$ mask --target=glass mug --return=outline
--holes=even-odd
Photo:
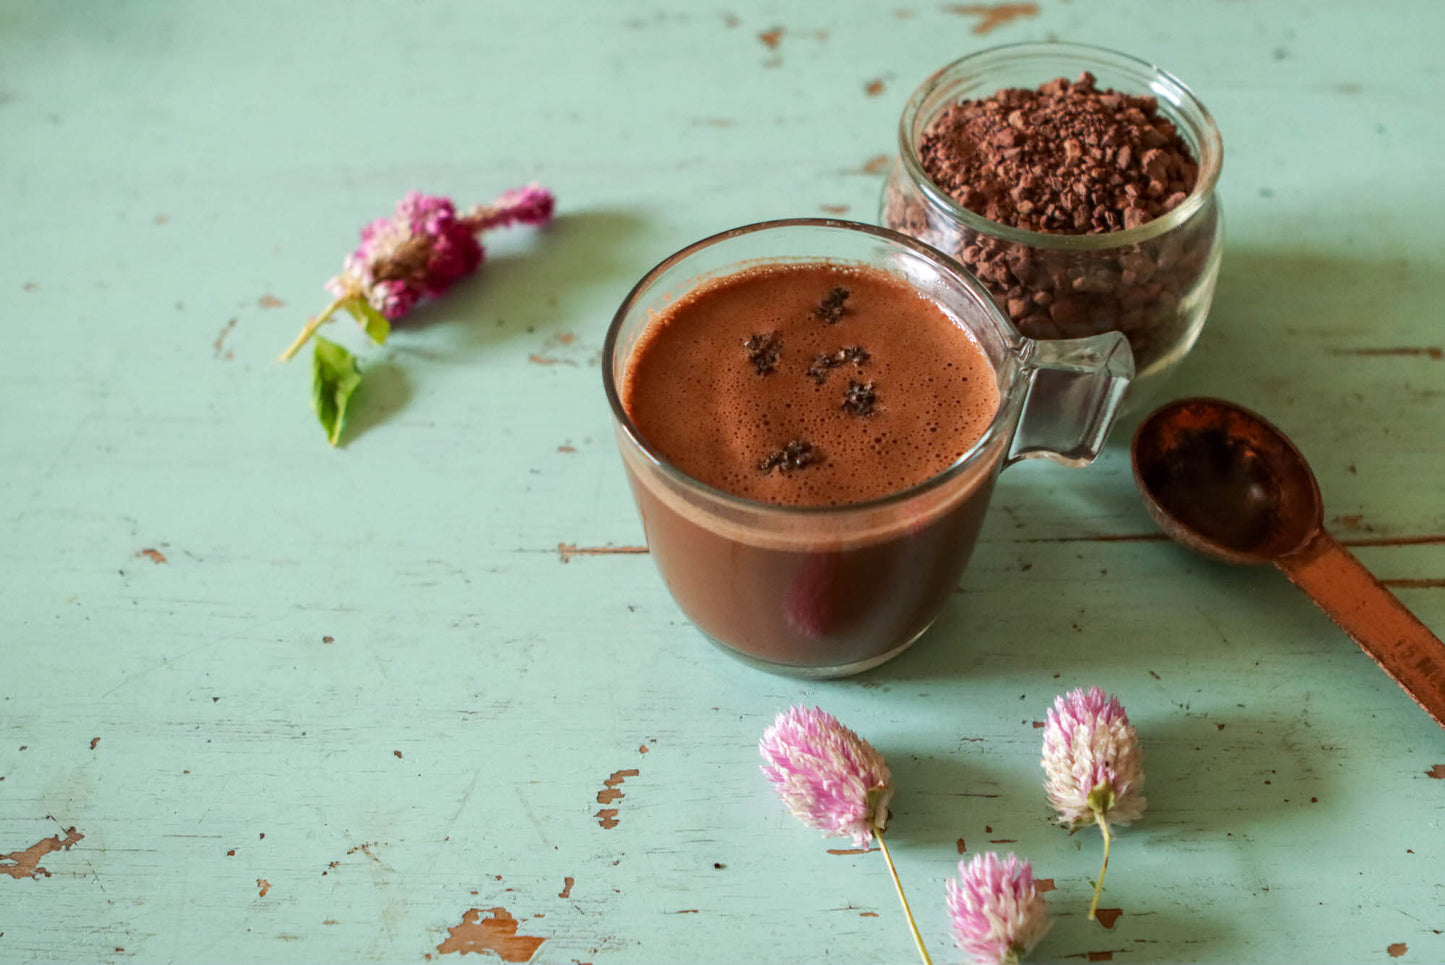
[[[797,219],[749,225],[718,234],[682,249],[649,271],[628,294],[611,323],[603,349],[603,378],[624,467],[642,521],[650,554],[677,604],[702,633],[729,653],[768,670],[813,678],[844,676],[869,669],[904,651],[927,630],[954,592],[970,556],[998,473],[1006,464],[1040,456],[1078,467],[1090,463],[1103,445],[1133,374],[1133,359],[1125,337],[1116,331],[1076,340],[1030,341],[1015,329],[977,280],[957,263],[917,240],[884,228],[830,219]],[[698,283],[762,264],[820,263],[869,267],[889,273],[934,302],[981,345],[995,374],[1000,406],[981,438],[950,467],[922,483],[877,499],[832,507],[783,507],[732,495],[686,476],[655,451],[630,418],[618,393],[633,351],[655,314]]]

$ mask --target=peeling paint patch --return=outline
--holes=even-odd
[[[999,3],[990,5],[984,4],[954,5],[944,7],[945,11],[964,16],[971,16],[979,18],[971,31],[977,35],[984,35],[999,27],[1021,18],[1037,16],[1039,9],[1036,3]]]
[[[518,921],[503,907],[494,907],[486,910],[487,918],[482,918],[483,911],[475,908],[466,911],[460,924],[448,928],[449,937],[436,947],[440,954],[493,952],[505,962],[517,963],[529,961],[547,938],[517,934]]]
[[[634,768],[615,770],[604,783],[604,787],[596,793],[596,802],[603,805],[612,804],[626,796],[618,788],[627,778],[639,776],[639,770]],[[619,823],[617,816],[620,810],[616,808],[604,807],[594,815],[598,820],[599,825],[605,829],[611,829]]]
[[[864,89],[867,96],[874,97],[881,95],[885,89],[885,82],[880,78],[869,81],[866,85]]]
[[[92,738],[89,743],[90,750],[95,750],[99,743],[101,738],[97,736]]]
[[[956,841],[956,849],[958,854],[965,854],[967,850],[965,840],[963,837],[959,837]]]
[[[883,173],[888,167],[892,159],[890,155],[884,154],[879,154],[870,158],[863,164],[861,169],[864,174],[876,174]]]
[[[1425,578],[1421,579],[1407,578],[1397,578],[1395,579],[1380,579],[1381,584],[1390,587],[1418,589],[1433,588],[1445,588],[1445,578]]]
[[[1386,950],[1389,955],[1396,958],[1403,956],[1408,950],[1407,944],[1403,942],[1399,942],[1388,945]]]
[[[821,204],[820,209],[826,213],[839,215],[846,214],[850,209],[850,205],[846,204]]]
[[[158,549],[152,547],[148,547],[137,551],[134,555],[138,558],[143,557],[150,559],[155,564],[163,564],[168,562],[167,557]]]
[[[784,30],[782,27],[776,27],[769,30],[759,32],[758,37],[759,41],[769,50],[776,50],[780,43]]]
[[[1050,892],[1056,889],[1056,885],[1054,879],[1050,878],[1039,878],[1035,880],[1036,888],[1040,894]]]
[[[361,843],[349,849],[346,853],[348,856],[360,852],[370,859],[375,862],[380,863],[380,859],[374,855],[370,849],[379,846],[381,842],[375,841]]]
[[[271,885],[269,881],[263,878],[257,878],[256,882],[259,892],[259,897],[264,898],[268,893],[271,887]]]
[[[260,296],[258,303],[259,307],[266,309],[273,309],[285,307],[285,302],[272,294],[267,293]]]
[[[1096,908],[1096,918],[1105,929],[1112,929],[1123,912],[1121,908]]]
[[[575,882],[575,878],[568,876],[564,878],[564,886],[562,890],[558,895],[559,898],[569,898]]]
[[[1428,777],[1435,779],[1445,779],[1445,764],[1435,764],[1430,769],[1425,772]]]
[[[50,872],[38,863],[51,852],[66,851],[85,837],[73,827],[66,829],[63,840],[58,834],[42,840],[24,850],[0,855],[0,874],[8,874],[12,879],[50,877]]]
[[[572,544],[559,542],[557,549],[561,563],[567,564],[574,556],[595,555],[622,555],[645,554],[649,552],[647,546],[617,546],[610,544],[602,546],[585,547]]]
[[[534,364],[541,365],[552,365],[561,364],[574,366],[578,364],[575,360],[556,357],[553,353],[558,349],[573,344],[576,340],[575,334],[564,332],[549,337],[545,342],[540,351],[529,355],[529,361]]]
[[[225,341],[238,323],[238,318],[233,317],[223,326],[213,343],[213,357],[229,359],[233,358],[233,353],[225,348]]]

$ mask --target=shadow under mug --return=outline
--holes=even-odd
[[[999,470],[1021,459],[1043,457],[1079,467],[1090,463],[1103,445],[1135,369],[1127,340],[1117,331],[1077,340],[1034,341],[1019,334],[973,275],[931,247],[888,229],[832,219],[795,219],[743,226],[691,244],[654,267],[629,293],[614,317],[603,348],[603,378],[625,471],[641,517],[650,553],[677,605],[708,638],[733,655],[771,671],[813,678],[845,676],[874,667],[906,649],[926,631],[951,597],[969,560]],[[889,273],[932,300],[983,347],[996,376],[1000,407],[982,437],[948,469],[914,486],[877,499],[835,507],[795,507],[766,504],[720,491],[685,475],[654,450],[626,412],[618,391],[636,345],[657,312],[703,281],[761,265],[819,263],[869,267]]]

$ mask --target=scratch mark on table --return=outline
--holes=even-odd
[[[990,5],[982,4],[952,5],[942,8],[947,12],[965,16],[974,16],[980,18],[971,31],[977,35],[984,35],[999,27],[1021,18],[1037,16],[1039,9],[1036,3],[999,3]]]
[[[1095,916],[1102,926],[1106,929],[1112,929],[1123,912],[1121,908],[1097,908]]]
[[[1051,537],[1028,537],[1015,539],[1010,542],[1018,543],[1065,543],[1088,542],[1161,542],[1169,540],[1165,534],[1156,532],[1141,534],[1092,534],[1073,536]]]
[[[1388,587],[1421,589],[1426,588],[1445,588],[1445,578],[1392,578],[1380,580],[1381,584]]]
[[[449,937],[435,948],[440,954],[493,952],[505,962],[517,963],[529,961],[547,938],[517,934],[518,922],[504,907],[494,907],[486,910],[487,918],[481,918],[482,910],[474,908],[467,910],[458,925],[448,927]]]
[[[834,855],[856,855],[869,853],[880,849],[865,847],[860,848],[838,849],[828,849],[827,853]]]
[[[841,215],[846,214],[850,209],[850,205],[846,204],[821,204],[819,209],[828,214]]]
[[[99,743],[101,739],[100,737],[94,737],[89,741],[89,746],[91,750],[95,750]]]
[[[574,556],[599,555],[624,555],[647,554],[649,549],[645,546],[627,545],[620,546],[609,544],[601,546],[580,546],[573,544],[559,542],[557,549],[561,563],[567,564]]]
[[[671,913],[675,914],[696,914],[700,913],[700,909],[688,909],[676,910]]]
[[[59,834],[46,838],[26,849],[5,854],[0,854],[0,874],[9,875],[12,879],[50,877],[50,872],[38,863],[47,855],[59,851],[67,851],[85,837],[73,826],[66,829],[63,840]]]
[[[1445,544],[1445,534],[1421,534],[1390,537],[1364,537],[1340,540],[1341,544],[1352,547],[1397,547],[1404,546]]]
[[[167,557],[160,550],[153,547],[148,547],[137,551],[134,556],[138,558],[143,557],[150,559],[155,564],[163,564],[168,562]]]
[[[1427,357],[1432,360],[1440,360],[1445,357],[1445,350],[1438,346],[1401,346],[1395,347],[1337,349],[1330,354],[1343,355],[1385,357],[1393,356],[1400,357]]]

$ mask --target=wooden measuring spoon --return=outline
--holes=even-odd
[[[1131,451],[1135,480],[1151,516],[1172,540],[1219,560],[1249,564],[1273,563],[1304,591],[1441,726],[1445,728],[1445,645],[1324,528],[1322,502],[1316,480],[1301,452],[1281,432],[1254,412],[1218,399],[1196,398],[1174,401],[1153,412],[1137,427]]]

